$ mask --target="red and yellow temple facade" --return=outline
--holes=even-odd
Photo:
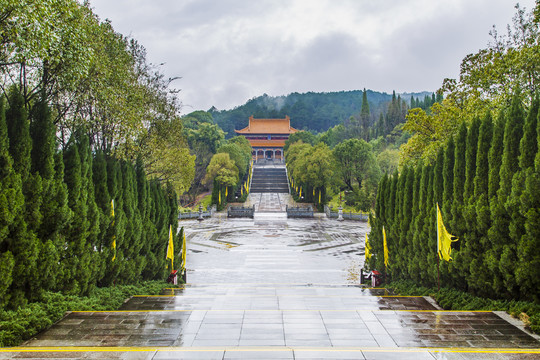
[[[290,134],[297,132],[298,130],[290,126],[290,119],[288,115],[283,119],[256,119],[251,116],[247,127],[243,129],[234,131],[239,135],[246,137],[253,149],[253,160],[268,159],[283,161],[283,147]]]

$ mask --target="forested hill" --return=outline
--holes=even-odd
[[[252,115],[256,118],[283,118],[288,114],[291,118],[291,124],[294,128],[316,132],[324,131],[342,122],[352,116],[359,115],[362,104],[362,91],[360,90],[348,91],[317,93],[313,92],[303,93],[292,93],[286,96],[273,97],[265,94],[250,100],[244,104],[233,109],[220,111],[214,108],[210,110],[216,123],[226,132],[228,137],[234,136],[234,129],[240,129],[248,125],[248,118]],[[380,113],[386,111],[386,104],[392,100],[392,94],[390,94],[367,90],[367,96],[372,118],[378,119]],[[400,94],[401,98],[409,104],[412,96],[422,101],[426,96],[432,96],[430,92]]]

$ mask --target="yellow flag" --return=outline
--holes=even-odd
[[[313,188],[313,197],[315,197],[315,188]]]
[[[302,197],[302,186],[300,186],[299,197]]]
[[[241,186],[241,196],[243,196],[243,186]]]
[[[221,204],[221,191],[218,191],[218,204]]]
[[[167,254],[166,259],[171,259],[171,268],[174,269],[173,263],[174,255],[174,247],[172,229],[172,225],[170,225],[169,241],[168,243],[167,250]]]
[[[450,256],[451,250],[451,243],[457,241],[458,239],[452,235],[448,233],[443,223],[441,212],[437,202],[437,245],[438,245],[437,249],[439,256],[439,258],[448,261],[453,260]]]
[[[183,235],[182,252],[182,260],[181,273],[182,273],[186,266],[186,250],[187,252],[186,244],[186,240],[184,228],[182,227],[181,231]]]
[[[226,187],[225,196],[227,199],[228,195],[228,187]]]
[[[321,191],[319,191],[319,203],[321,203]]]
[[[114,199],[112,199],[111,202],[111,211],[112,223],[113,231],[112,242],[111,247],[113,251],[113,256],[111,261],[115,261],[116,257],[116,237],[114,233],[115,220],[114,207]]]
[[[382,230],[383,236],[383,241],[384,257],[384,261],[385,267],[388,266],[388,249],[387,244],[386,233],[384,227],[384,225]]]
[[[365,261],[368,261],[370,259],[371,255],[370,250],[371,250],[371,246],[369,244],[368,239],[368,235],[366,232],[365,237]]]

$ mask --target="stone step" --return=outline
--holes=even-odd
[[[289,193],[286,171],[284,168],[259,168],[255,167],[253,171],[253,175],[251,183],[251,193]]]

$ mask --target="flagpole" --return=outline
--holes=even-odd
[[[439,218],[439,210],[438,203],[436,203],[436,207],[437,236],[437,270],[438,274],[437,278],[438,286],[438,293],[440,290],[440,242],[439,238],[440,236],[439,231],[439,227],[438,225],[439,221],[438,216]]]
[[[438,293],[440,290],[440,274],[439,267],[440,261],[438,253],[437,256],[437,262],[438,278]]]

